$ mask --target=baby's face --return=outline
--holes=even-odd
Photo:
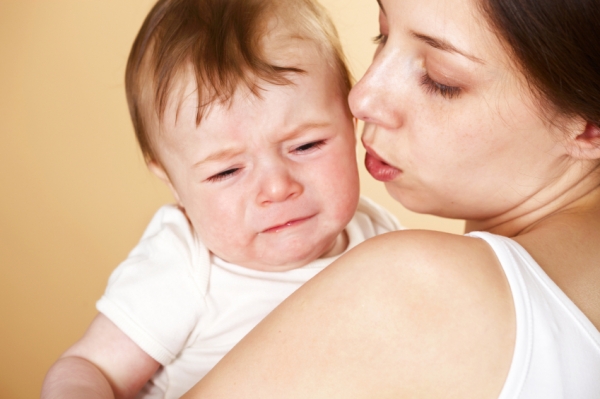
[[[213,104],[196,128],[196,110],[195,83],[190,79],[184,91],[184,96],[177,113],[174,107],[167,109],[164,125],[156,144],[160,159],[169,175],[171,187],[199,237],[212,252],[226,261],[257,270],[282,271],[299,267],[330,252],[339,236],[355,212],[359,194],[359,185],[355,151],[354,125],[346,105],[347,100],[338,87],[338,80],[322,60],[307,49],[306,54],[298,50],[300,65],[308,73],[291,76],[294,84],[279,86],[263,83],[260,99],[244,90],[235,94],[232,105]]]

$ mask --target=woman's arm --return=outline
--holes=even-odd
[[[159,363],[144,352],[114,324],[102,314],[98,314],[82,338],[65,352],[49,371],[45,379],[42,390],[42,399],[67,398],[133,398],[158,369]]]
[[[433,232],[403,231],[379,236],[352,250],[296,292],[261,323],[212,370],[185,398],[379,398],[497,398],[510,367],[515,337],[514,311],[509,287],[492,251],[482,240]]]

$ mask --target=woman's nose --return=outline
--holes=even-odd
[[[395,127],[399,122],[399,111],[400,105],[397,98],[401,89],[396,83],[400,80],[399,71],[394,70],[392,60],[384,54],[380,52],[375,58],[373,62],[365,74],[352,89],[349,95],[349,103],[352,114],[357,118],[367,123],[385,126],[390,128]]]
[[[271,165],[263,170],[259,179],[259,188],[257,200],[260,205],[268,205],[272,203],[282,202],[300,196],[303,192],[303,186],[292,174],[285,164],[279,164],[277,165]]]

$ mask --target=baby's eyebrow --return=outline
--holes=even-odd
[[[417,32],[411,31],[411,36],[424,42],[434,48],[447,52],[459,54],[473,61],[481,64],[485,64],[484,61],[459,49],[447,41]]]
[[[217,161],[234,157],[244,152],[243,148],[235,147],[230,147],[221,149],[209,154],[197,162],[193,164],[192,168],[196,168],[207,162]],[[276,141],[282,141],[291,140],[301,136],[303,132],[313,129],[323,128],[331,125],[331,122],[308,122],[296,126],[291,130],[279,137]]]
[[[299,136],[304,132],[308,130],[323,128],[332,125],[328,122],[308,122],[299,125],[295,127],[287,133],[283,134],[280,140],[288,140],[293,139]]]
[[[216,151],[208,155],[204,158],[194,164],[193,167],[194,169],[202,164],[207,162],[231,158],[243,152],[240,148],[231,147],[220,150]]]

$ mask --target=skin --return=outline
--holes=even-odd
[[[377,49],[373,65],[353,91],[350,100],[354,115],[368,123],[361,140],[370,153],[401,170],[401,174],[385,185],[391,195],[411,210],[448,217],[468,219],[468,230],[486,230],[498,234],[515,235],[541,212],[548,212],[570,188],[562,180],[550,181],[549,176],[559,176],[572,163],[562,138],[564,132],[544,119],[535,100],[524,87],[524,79],[515,69],[496,38],[488,31],[483,18],[473,18],[472,5],[468,1],[430,2],[430,7],[422,7],[414,2],[402,2],[403,13],[380,13],[380,30],[383,38]],[[441,48],[443,43],[448,43],[458,50],[452,51]],[[586,123],[575,123],[574,129],[581,129]],[[539,209],[541,200],[549,210]],[[437,48],[431,45],[434,39],[438,43]],[[389,84],[390,75],[396,84]],[[473,37],[474,32],[482,33]]]
[[[523,246],[596,327],[600,327],[599,256],[596,244],[600,238],[600,129],[577,117],[558,116],[540,106],[502,45],[472,2],[465,0],[381,0],[380,23],[382,38],[371,67],[350,94],[352,114],[367,123],[362,139],[368,151],[366,162],[371,174],[383,181],[393,197],[412,210],[467,219],[467,231],[482,230],[511,237]],[[497,398],[509,372],[515,340],[515,320],[512,297],[503,272],[492,250],[480,239],[435,232],[403,231],[376,237],[350,251],[290,297],[250,333],[184,398]],[[547,123],[549,114],[555,123]]]
[[[343,230],[354,214],[358,203],[359,188],[355,149],[354,124],[334,72],[323,62],[308,62],[304,60],[321,60],[312,45],[305,42],[296,45],[294,54],[281,55],[283,61],[302,68],[306,73],[290,76],[293,84],[282,86],[263,84],[260,99],[241,89],[235,95],[231,106],[214,103],[198,127],[195,122],[197,101],[194,95],[195,83],[189,79],[183,80],[182,92],[182,102],[173,101],[165,114],[162,130],[156,142],[162,164],[152,163],[148,167],[168,185],[199,236],[211,251],[225,260],[256,270],[282,271],[300,267],[320,257],[337,255],[345,250],[348,242]],[[65,352],[49,371],[44,382],[41,398],[133,398],[161,365],[143,351],[104,315],[98,314],[83,337]]]
[[[325,63],[308,63],[302,60],[318,59],[319,55],[312,45],[299,42],[285,63],[296,65],[309,73],[291,76],[292,85],[279,86],[263,83],[260,99],[240,87],[231,104],[212,104],[198,127],[196,121],[196,83],[188,78],[182,90],[183,102],[174,101],[167,111],[156,147],[161,164],[153,163],[149,166],[170,188],[192,224],[195,232],[211,252],[229,262],[257,270],[284,271],[300,267],[322,256],[337,255],[345,249],[339,236],[354,214],[357,206],[359,193],[358,172],[355,157],[354,125],[343,95],[332,72]]]

